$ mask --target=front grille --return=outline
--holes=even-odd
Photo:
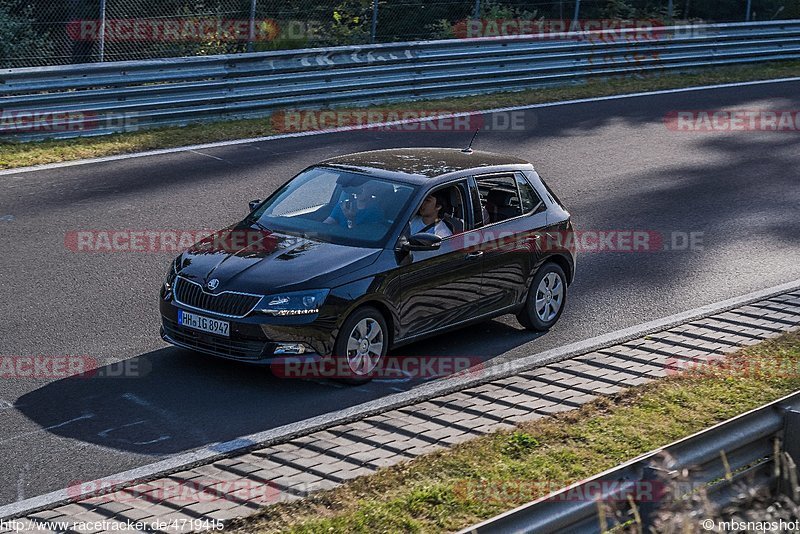
[[[238,360],[252,361],[261,359],[265,349],[269,342],[252,340],[232,340],[232,339],[196,331],[182,326],[164,317],[163,326],[165,335],[177,344],[215,355]]]
[[[200,284],[178,277],[175,282],[174,289],[174,295],[177,302],[196,309],[207,311],[224,316],[241,318],[250,313],[261,300],[261,296],[231,292],[223,292],[216,295],[205,292]]]

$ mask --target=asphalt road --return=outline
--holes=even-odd
[[[330,156],[353,151],[401,146],[464,146],[471,134],[463,132],[386,132],[364,131],[297,138],[48,170],[0,177],[0,249],[2,253],[0,356],[87,355],[106,367],[126,361],[140,370],[138,378],[0,378],[0,499],[3,504],[148,463],[170,455],[353,405],[414,386],[411,382],[375,382],[360,388],[273,378],[267,370],[217,360],[166,346],[158,337],[157,291],[172,255],[160,253],[75,253],[64,246],[67,231],[95,229],[218,229],[244,215],[248,199],[262,198],[303,167]],[[554,330],[537,339],[508,317],[399,349],[396,355],[471,355],[492,363],[527,355],[734,296],[800,278],[800,132],[693,133],[669,131],[661,118],[677,109],[800,109],[800,83],[792,82],[561,106],[527,112],[524,131],[481,131],[475,147],[530,159],[568,206],[579,229],[651,230],[665,234],[703,232],[703,250],[582,254],[564,317]]]

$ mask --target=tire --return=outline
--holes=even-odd
[[[382,314],[376,309],[370,306],[365,306],[354,311],[343,323],[334,346],[334,357],[336,361],[337,381],[353,385],[368,383],[375,376],[374,370],[384,358],[388,350],[389,334],[387,324]]]
[[[517,319],[525,329],[540,332],[548,331],[558,321],[566,305],[567,299],[567,292],[566,277],[562,268],[554,263],[545,263],[537,272],[530,285],[524,308],[517,315]]]

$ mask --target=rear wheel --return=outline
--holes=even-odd
[[[525,305],[517,316],[520,323],[527,329],[535,331],[548,331],[558,320],[565,307],[567,295],[566,277],[562,268],[554,263],[546,263],[536,273],[529,289]]]
[[[371,380],[376,369],[388,351],[388,331],[386,322],[382,315],[377,309],[368,306],[359,309],[354,312],[346,319],[341,328],[334,347],[334,354],[337,361],[337,380],[350,384],[362,384]]]

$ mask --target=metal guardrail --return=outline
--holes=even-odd
[[[265,116],[275,109],[302,109],[348,105],[361,106],[420,99],[527,89],[582,81],[594,77],[653,73],[702,67],[794,59],[800,58],[800,20],[769,22],[679,26],[643,30],[635,29],[522,36],[399,43],[156,60],[0,70],[0,139],[27,140],[97,135],[134,129],[182,125],[196,122]]]
[[[633,509],[625,502],[628,495],[632,497],[646,530],[651,516],[660,504],[659,498],[651,498],[663,484],[659,475],[664,469],[663,457],[669,458],[668,469],[676,471],[692,468],[692,487],[703,485],[711,501],[722,505],[730,501],[736,483],[743,482],[752,487],[778,483],[774,459],[776,450],[787,452],[794,459],[800,458],[800,391],[643,456],[464,530],[460,534],[474,533],[511,534],[533,533],[538,534],[558,533],[593,534],[602,532],[597,502],[615,502],[623,505],[621,518],[606,517],[609,529],[622,520],[634,520]],[[576,496],[591,496],[597,499],[572,498]]]

